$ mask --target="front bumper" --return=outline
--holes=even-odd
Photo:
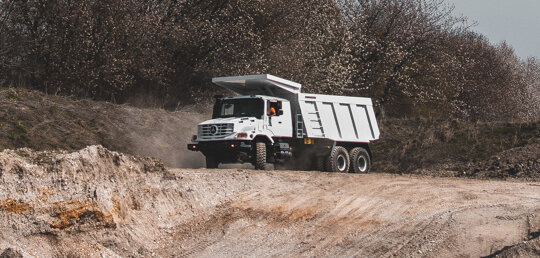
[[[251,142],[241,141],[215,141],[213,142],[201,142],[194,144],[187,144],[188,150],[195,151],[199,151],[206,156],[213,156],[218,157],[221,163],[237,163],[252,162],[252,148]]]
[[[188,144],[187,146],[188,150],[193,151],[200,151],[204,153],[215,153],[237,151],[241,151],[246,152],[252,150],[251,142],[247,141],[215,141],[211,142],[201,142],[194,144]]]

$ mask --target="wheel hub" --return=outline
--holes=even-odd
[[[366,157],[360,156],[358,159],[357,165],[358,163],[358,169],[363,172],[365,172],[367,168],[367,160],[364,158]]]
[[[343,155],[339,155],[337,159],[338,170],[340,171],[344,171],[346,167],[346,160],[344,156]]]

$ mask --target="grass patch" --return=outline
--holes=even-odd
[[[7,89],[7,93],[5,97],[8,100],[17,101],[21,100],[21,99],[18,93],[15,89],[11,88],[8,88],[10,89]]]
[[[25,125],[19,121],[17,122],[12,123],[12,129],[8,137],[12,142],[12,144],[18,148],[25,147],[29,146],[30,140],[28,136],[28,131]]]

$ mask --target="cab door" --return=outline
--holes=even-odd
[[[290,109],[290,104],[288,101],[274,100],[267,100],[266,107],[267,107],[266,118],[266,122],[267,128],[274,136],[279,137],[292,137],[292,119]]]

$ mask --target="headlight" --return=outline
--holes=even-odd
[[[196,141],[197,139],[197,135],[193,135],[192,137],[192,141]]]

